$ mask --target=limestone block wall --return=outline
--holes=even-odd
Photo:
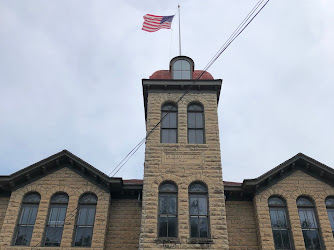
[[[141,218],[141,202],[136,199],[131,200],[129,199],[120,199],[116,200],[112,199],[111,201],[111,205],[109,210],[108,229],[107,229],[105,249],[138,249],[140,228]]]
[[[273,195],[277,195],[282,197],[287,201],[288,216],[290,221],[292,234],[294,245],[296,250],[304,250],[305,248],[296,201],[297,198],[302,195],[310,197],[315,203],[317,216],[318,216],[321,235],[326,249],[334,249],[334,239],[332,233],[331,228],[326,209],[325,202],[326,197],[334,195],[334,188],[319,180],[299,170],[254,197],[254,204],[258,227],[259,232],[258,237],[259,245],[261,249],[270,249],[275,250],[274,245],[268,205],[268,198]]]
[[[257,227],[254,210],[253,203],[252,201],[226,201],[226,216],[228,232],[229,249],[231,250],[235,249],[254,250],[259,249],[257,238]]]
[[[98,198],[93,232],[92,245],[91,249],[104,249],[105,237],[107,225],[110,194],[104,191],[74,172],[65,167],[17,190],[12,193],[8,205],[0,235],[0,249],[21,249],[19,250],[36,249],[34,246],[41,246],[47,220],[49,204],[51,196],[57,192],[66,192],[69,196],[69,200],[64,228],[61,244],[61,247],[38,247],[37,249],[78,249],[71,247],[73,242],[76,213],[76,209],[79,197],[84,193],[88,192],[92,192],[96,194]],[[11,246],[21,206],[21,202],[24,196],[27,192],[37,192],[41,195],[41,199],[34,228],[30,247],[15,246]]]
[[[4,220],[8,205],[9,201],[9,197],[0,197],[0,233],[1,231],[2,225]]]
[[[188,93],[178,105],[178,143],[172,144],[164,144],[160,143],[160,127],[150,136],[146,143],[144,174],[143,200],[140,241],[140,249],[162,249],[166,248],[187,249],[207,248],[216,249],[228,249],[228,243],[227,228],[225,214],[225,206],[220,153],[217,108],[217,97],[215,92],[203,92],[200,91]],[[188,192],[188,186],[195,181],[203,181],[208,187],[209,214],[211,242],[204,244],[195,244],[190,240],[189,219]],[[158,203],[158,187],[164,181],[173,181],[178,187],[178,236],[176,240],[172,242],[161,241],[158,237],[157,233]],[[204,107],[205,133],[205,144],[188,144],[187,139],[187,105],[192,102],[200,102]],[[147,113],[147,121],[146,126],[148,132],[152,129],[154,125],[158,123],[161,118],[161,106],[168,101],[177,101],[182,93],[178,92],[164,93],[151,92],[148,94]]]

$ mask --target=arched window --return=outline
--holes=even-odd
[[[328,197],[325,202],[326,206],[329,219],[332,231],[333,236],[334,238],[334,197]]]
[[[181,59],[174,62],[172,67],[173,71],[173,79],[178,80],[188,80],[192,79],[192,74],[191,65],[188,61],[184,59]]]
[[[203,144],[204,142],[204,110],[202,105],[195,103],[188,105],[188,143],[193,144]]]
[[[45,246],[60,246],[63,230],[66,213],[68,204],[69,196],[65,193],[57,193],[51,197],[50,204],[48,220],[46,228],[44,243]]]
[[[189,205],[190,227],[190,236],[193,238],[209,238],[209,231],[208,200],[208,192],[207,188],[205,184],[198,182],[190,184],[188,189],[189,195]]]
[[[177,143],[177,116],[178,112],[177,107],[175,104],[171,103],[167,103],[162,106],[161,113],[161,118],[163,119],[161,123],[161,143]]]
[[[14,245],[20,245],[29,246],[30,244],[33,231],[39,206],[40,200],[41,199],[39,194],[37,193],[29,193],[24,196],[22,203],[20,215],[17,226],[15,239],[14,240]]]
[[[177,237],[177,194],[178,190],[176,185],[171,182],[165,182],[160,185],[159,190],[159,208],[158,229],[158,233],[159,237]]]
[[[271,225],[273,234],[275,249],[291,249],[291,236],[289,222],[287,216],[286,202],[282,199],[277,197],[273,197],[269,198],[268,203],[270,213]]]
[[[77,215],[75,233],[74,246],[86,246],[90,247],[91,245],[93,232],[93,228],[95,219],[96,208],[97,202],[97,197],[95,194],[91,193],[87,193],[83,195],[82,195],[79,201],[78,213]]]
[[[304,238],[305,248],[314,250],[318,249],[322,249],[322,243],[320,237],[319,227],[317,219],[315,213],[315,209],[314,202],[310,199],[306,197],[299,197],[297,200],[297,204],[300,220],[303,236]]]

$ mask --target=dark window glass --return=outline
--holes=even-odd
[[[289,224],[286,211],[286,205],[285,201],[280,198],[276,197],[271,197],[268,201],[270,215],[271,223],[272,230],[273,234],[275,249],[292,249],[291,243],[290,230]]]
[[[93,229],[95,218],[97,200],[97,196],[94,194],[89,193],[82,196],[79,200],[79,206],[76,225],[75,234],[74,246],[86,246],[90,247],[92,241]]]
[[[68,204],[68,196],[69,195],[61,193],[63,194],[57,194],[52,196],[50,203],[50,207],[48,221],[45,234],[44,245],[47,246],[60,246],[65,218]]]
[[[32,194],[28,194],[23,198],[21,211],[18,224],[17,226],[15,239],[14,241],[14,245],[20,245],[29,246],[30,244],[34,226],[35,224],[37,214],[40,200],[40,195],[37,193],[30,193]]]
[[[158,227],[159,237],[177,237],[177,187],[174,183],[166,182],[161,184],[159,188],[159,210]]]
[[[188,143],[193,144],[203,144],[204,142],[204,111],[202,106],[198,104],[192,104],[188,106]]]
[[[178,114],[176,105],[171,103],[168,103],[162,106],[161,115],[162,120],[161,125],[161,143],[177,143],[177,114]]]
[[[326,206],[329,219],[332,231],[333,236],[334,238],[334,198],[332,197],[328,197],[330,198],[327,198],[325,202]]]
[[[301,197],[297,199],[297,204],[300,220],[306,250],[307,249],[311,249],[313,250],[322,249],[322,243],[320,237],[320,233],[315,213],[315,209],[313,201],[305,197]]]
[[[189,195],[189,205],[190,227],[190,236],[194,238],[209,238],[209,226],[208,207],[207,188],[204,184],[200,183],[193,183],[188,187]]]
[[[173,67],[173,79],[187,80],[192,79],[192,75],[190,63],[186,60],[178,60],[174,62]]]

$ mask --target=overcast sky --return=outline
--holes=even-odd
[[[143,16],[147,13],[159,15],[171,15],[177,13],[177,3],[181,4],[182,53],[194,59],[196,69],[202,70],[258,0],[176,1],[123,1],[78,1],[28,1],[0,0],[0,175],[8,175],[60,151],[66,149],[107,174],[112,170],[133,147],[145,136],[145,124],[141,80],[159,69],[168,69],[170,59],[178,54],[178,38],[177,21],[173,30],[163,30],[153,33],[141,31]],[[224,79],[218,110],[223,173],[224,180],[233,181],[255,178],[300,152],[334,168],[334,2],[329,0],[272,0],[248,27],[231,45],[208,71],[217,79]],[[143,177],[144,146],[136,154],[117,175],[126,179]]]

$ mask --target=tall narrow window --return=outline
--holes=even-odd
[[[290,228],[289,225],[286,210],[287,212],[285,201],[280,198],[276,197],[271,197],[268,201],[269,208],[270,214],[271,224],[273,235],[275,247],[275,249],[292,249],[291,244]]]
[[[166,182],[161,184],[159,188],[159,208],[158,229],[158,233],[159,237],[177,237],[177,186],[170,182]]]
[[[320,235],[319,228],[315,213],[315,207],[313,201],[312,202],[309,198],[303,197],[299,197],[297,200],[297,204],[300,220],[305,246],[306,249],[310,249],[315,250],[322,249],[322,244],[320,239]]]
[[[53,195],[50,201],[50,206],[48,220],[46,228],[44,243],[45,246],[60,246],[63,230],[66,213],[67,208],[69,199],[67,194],[63,193],[59,193],[54,195]]]
[[[326,206],[329,219],[332,231],[333,236],[334,238],[334,197],[328,197],[325,202]]]
[[[163,119],[161,123],[161,143],[177,143],[177,107],[175,104],[171,103],[167,103],[162,106],[161,114],[161,118]]]
[[[189,191],[189,205],[190,227],[190,236],[193,238],[209,238],[209,228],[208,205],[208,193],[207,188],[204,184],[197,182],[190,184],[188,191]]]
[[[20,245],[29,246],[31,241],[33,231],[36,219],[38,209],[40,201],[40,195],[37,193],[32,193],[25,195],[23,199],[22,204],[20,216],[18,222],[15,239],[14,240],[14,245]]]
[[[173,67],[173,79],[178,80],[176,79],[183,80],[188,80],[192,79],[192,75],[191,66],[189,62],[186,60],[182,59],[174,62]]]
[[[95,219],[96,208],[97,202],[97,197],[96,195],[91,193],[87,193],[87,194],[82,195],[79,201],[78,215],[77,216],[75,234],[74,246],[86,246],[90,247],[91,245],[93,232],[93,228]]]
[[[204,111],[203,106],[199,104],[190,104],[188,107],[188,143],[193,144],[203,144],[204,142]]]

